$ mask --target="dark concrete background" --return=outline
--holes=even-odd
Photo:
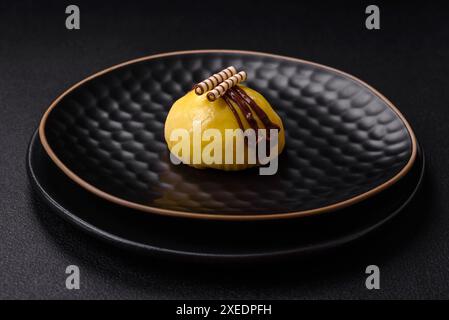
[[[256,298],[293,299],[447,298],[449,294],[449,170],[449,111],[449,23],[446,18],[449,6],[433,2],[411,3],[407,1],[376,2],[381,8],[381,31],[367,31],[364,26],[364,10],[368,2],[358,1],[274,2],[270,4],[249,1],[235,2],[232,8],[207,5],[203,2],[161,1],[154,4],[149,1],[75,1],[81,8],[81,31],[65,30],[65,1],[1,1],[0,9],[0,298],[163,298]],[[48,104],[68,86],[101,69],[137,57],[168,51],[207,48],[245,49],[288,55],[329,65],[350,73],[366,81],[391,99],[409,119],[427,153],[428,167],[424,189],[403,215],[379,233],[336,253],[290,265],[254,266],[241,270],[213,267],[174,265],[130,254],[96,241],[54,215],[49,209],[33,197],[26,173],[25,158],[27,144]],[[365,266],[376,263],[381,269],[381,291],[365,290]],[[65,267],[74,263],[81,268],[81,291],[65,290]],[[226,27],[217,28],[216,23],[225,21]]]

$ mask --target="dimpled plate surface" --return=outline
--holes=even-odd
[[[371,191],[396,179],[414,159],[414,135],[401,117],[385,99],[368,86],[348,75],[326,67],[303,61],[256,53],[211,51],[163,55],[128,63],[93,77],[77,85],[55,101],[41,124],[41,139],[50,155],[64,171],[76,176],[75,181],[92,191],[134,204],[155,212],[161,209],[182,213],[237,216],[241,215],[256,216],[302,212],[339,204]],[[224,172],[216,170],[198,170],[185,165],[172,165],[164,138],[164,123],[171,105],[197,82],[230,65],[248,72],[247,85],[263,94],[283,120],[286,134],[286,146],[279,160],[279,170],[274,176],[259,176],[257,168],[238,172]]]

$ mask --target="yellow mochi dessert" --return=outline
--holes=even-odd
[[[236,161],[237,157],[236,153],[242,150],[237,148],[237,136],[229,136],[230,128],[233,132],[240,131],[241,132],[256,127],[260,129],[268,129],[263,123],[271,122],[277,129],[277,140],[274,146],[271,142],[272,138],[265,139],[267,152],[271,158],[276,157],[282,152],[285,144],[285,136],[282,121],[265,98],[259,93],[247,87],[238,85],[235,90],[245,93],[250,98],[259,106],[259,112],[254,112],[253,107],[249,113],[253,113],[252,124],[248,119],[248,114],[244,114],[243,110],[236,102],[225,97],[219,98],[214,101],[209,101],[206,95],[198,95],[192,90],[175,102],[170,110],[166,119],[164,133],[168,147],[172,154],[182,162],[197,168],[212,168],[224,170],[240,170],[259,165],[259,161],[250,161],[248,153],[254,146],[249,144],[245,138],[244,158],[243,163]],[[210,155],[213,159],[222,161],[211,161],[205,158],[204,154]],[[226,155],[233,159],[232,163],[225,161]],[[265,113],[264,120],[259,116]],[[201,139],[196,143],[197,138]]]

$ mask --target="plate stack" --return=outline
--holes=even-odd
[[[348,243],[376,229],[400,212],[414,196],[422,180],[424,169],[423,154],[410,126],[397,108],[377,91],[360,80],[335,69],[302,60],[254,52],[215,50],[204,50],[155,55],[125,63],[100,72],[75,85],[55,100],[45,114],[38,130],[31,140],[28,155],[28,169],[33,186],[54,211],[91,234],[116,245],[151,255],[212,261],[250,261],[308,254]],[[235,172],[212,170],[199,170],[183,165],[172,165],[164,137],[164,121],[171,105],[196,83],[231,64],[249,75],[247,85],[263,94],[283,120],[286,136],[286,146],[279,158],[277,174],[269,176],[260,175],[257,168]]]

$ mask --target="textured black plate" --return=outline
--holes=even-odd
[[[67,220],[93,235],[115,245],[150,255],[206,261],[243,261],[310,254],[344,244],[356,239],[379,227],[399,213],[410,201],[415,194],[422,180],[424,169],[424,159],[419,149],[417,160],[408,174],[392,187],[374,196],[355,205],[329,215],[318,215],[303,219],[264,221],[215,221],[184,219],[154,215],[143,215],[134,210],[117,205],[99,198],[77,185],[57,168],[44,151],[35,133],[30,143],[27,159],[28,171],[34,188],[50,207]]]
[[[229,219],[262,219],[299,216],[335,210],[356,203],[396,183],[411,168],[416,156],[416,141],[411,129],[401,114],[390,102],[369,86],[351,76],[330,68],[301,60],[257,53],[226,51],[201,51],[158,55],[133,61],[104,71],[85,80],[71,88],[54,102],[43,118],[40,128],[40,136],[45,149],[55,163],[72,179],[86,189],[110,201],[136,209],[163,214],[204,218]],[[163,136],[164,122],[168,111],[174,101],[190,90],[194,83],[229,65],[248,71],[248,86],[261,92],[272,104],[283,120],[286,133],[286,147],[279,160],[279,172],[273,176],[260,176],[257,169],[235,172],[223,172],[215,170],[198,170],[184,165],[176,166],[171,164]]]

